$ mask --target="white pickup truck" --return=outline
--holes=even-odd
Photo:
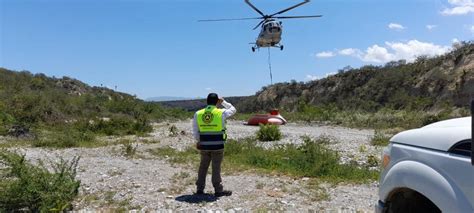
[[[399,212],[457,212],[462,213],[467,212],[474,213],[474,163],[472,133],[474,120],[470,117],[442,121],[420,128],[401,132],[390,139],[390,144],[384,149],[382,159],[383,171],[380,178],[379,199],[375,208],[376,212],[386,213]],[[474,114],[474,100],[471,110]]]

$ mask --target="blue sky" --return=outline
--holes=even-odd
[[[141,98],[160,96],[205,97],[210,90],[225,96],[250,95],[270,83],[266,48],[252,54],[249,42],[253,42],[259,32],[251,29],[257,24],[256,20],[235,22],[197,22],[198,19],[258,17],[256,13],[241,0],[132,0],[0,0],[0,67],[16,70],[26,70],[58,77],[69,76],[96,86],[117,86],[119,91],[135,94]],[[295,80],[306,81],[323,77],[348,65],[358,67],[367,64],[380,64],[390,60],[406,59],[410,61],[418,55],[435,55],[447,52],[455,40],[474,40],[474,5],[473,0],[314,0],[284,15],[304,15],[323,14],[321,19],[283,20],[283,43],[286,50],[271,49],[274,82]],[[299,0],[253,0],[254,4],[264,12],[270,14],[299,2]]]

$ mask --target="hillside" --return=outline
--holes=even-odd
[[[446,107],[456,107],[463,108],[468,106],[470,99],[474,97],[474,42],[466,42],[457,46],[452,52],[433,58],[419,57],[414,63],[407,63],[403,61],[390,62],[382,66],[375,66],[369,65],[356,69],[342,70],[337,74],[323,79],[305,83],[293,81],[289,83],[280,83],[263,88],[253,96],[247,98],[237,104],[240,112],[252,112],[264,110],[276,107],[286,111],[297,111],[299,106],[307,104],[314,106],[333,106],[343,110],[348,109],[352,110],[375,111],[385,108],[393,109],[422,110],[434,110]]]
[[[166,109],[156,104],[145,102],[133,96],[115,91],[102,87],[92,87],[78,80],[67,77],[57,78],[47,76],[43,74],[32,74],[26,71],[18,72],[0,68],[0,136],[19,128],[23,131],[36,130],[48,128],[56,128],[74,124],[92,131],[101,132],[97,129],[109,128],[107,134],[112,135],[123,129],[125,135],[152,129],[148,125],[150,121],[174,117],[184,113],[176,113],[171,109]],[[96,126],[90,125],[91,121],[96,121]],[[111,122],[102,122],[104,120]]]

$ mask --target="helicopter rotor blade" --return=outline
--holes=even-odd
[[[271,15],[270,15],[271,17],[275,15],[281,14],[293,9],[309,2],[311,1],[309,0],[304,0],[304,2],[302,2],[293,6],[278,12]]]
[[[262,24],[265,20],[265,19],[261,21],[257,24],[259,25],[257,25],[252,29],[254,30],[258,28],[258,27],[262,25]]]
[[[250,2],[249,0],[245,0],[246,3],[253,9],[262,16],[265,16],[264,13],[257,8],[251,3]]]
[[[311,15],[309,16],[275,16],[274,18],[283,19],[287,19],[302,18],[318,18],[323,16],[321,15]]]
[[[198,20],[198,22],[206,22],[221,21],[230,21],[245,20],[250,20],[261,19],[264,17],[256,17],[252,18],[243,18],[227,19],[212,19],[202,20]]]

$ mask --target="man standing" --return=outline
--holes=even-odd
[[[230,196],[232,192],[223,189],[221,174],[221,164],[223,159],[224,149],[224,144],[227,138],[226,131],[226,119],[236,113],[236,110],[234,106],[223,99],[218,97],[218,95],[214,93],[210,93],[207,97],[207,107],[196,112],[194,116],[193,125],[193,132],[194,136],[197,141],[197,148],[200,150],[201,158],[198,174],[198,178],[196,182],[197,188],[196,194],[204,194],[207,171],[210,164],[212,161],[212,182],[215,192],[215,197]],[[220,104],[226,109],[220,109],[215,106]]]

